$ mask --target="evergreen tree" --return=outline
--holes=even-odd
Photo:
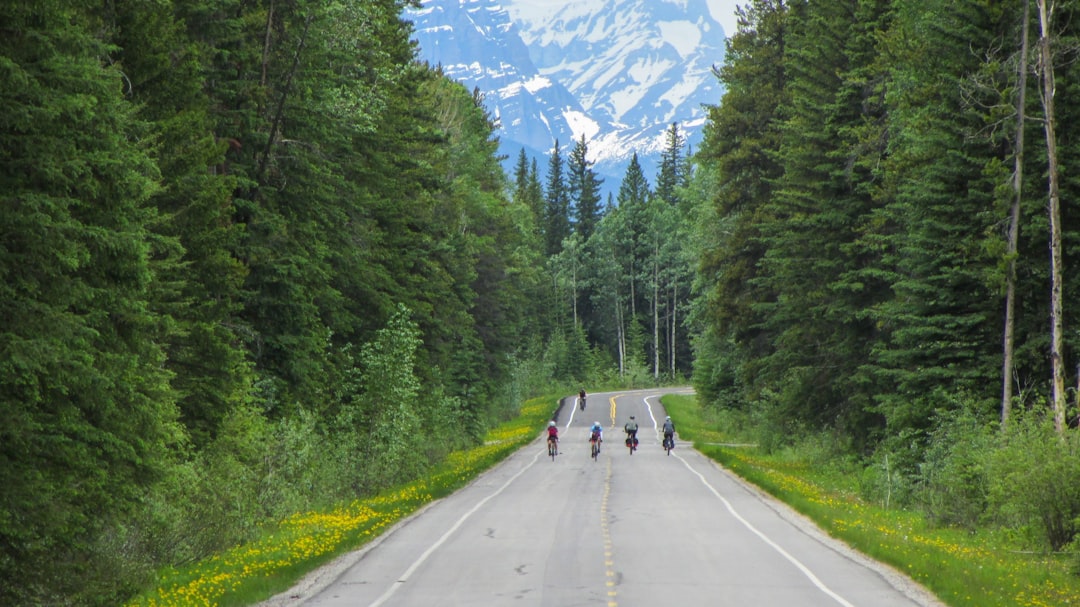
[[[678,124],[673,122],[666,132],[665,141],[665,147],[661,154],[661,162],[656,184],[656,196],[660,199],[675,206],[680,206],[681,198],[679,190],[687,185],[689,178],[689,167],[686,151],[686,138],[679,129]]]
[[[776,155],[781,142],[780,108],[788,97],[784,56],[788,34],[788,13],[800,7],[781,0],[755,0],[738,10],[740,28],[727,42],[726,60],[717,75],[726,87],[721,105],[710,107],[703,143],[697,154],[698,162],[709,166],[719,185],[708,204],[712,207],[707,213],[726,229],[712,233],[714,239],[703,245],[704,256],[699,269],[706,308],[702,313],[706,323],[715,329],[705,335],[713,339],[709,344],[699,343],[699,349],[729,349],[732,344],[738,353],[731,355],[725,371],[699,366],[695,370],[695,385],[701,393],[721,394],[753,385],[756,358],[770,351],[771,336],[763,331],[756,304],[773,300],[773,294],[756,280],[765,249],[760,237],[760,225],[767,220],[765,203],[771,199],[774,183],[782,171]],[[744,404],[754,392],[731,399]],[[718,379],[724,380],[722,385],[704,385]]]
[[[251,376],[237,316],[243,301],[244,266],[233,256],[242,234],[232,219],[232,178],[221,171],[226,144],[215,141],[209,114],[209,101],[204,92],[199,49],[191,43],[173,13],[142,2],[119,2],[112,13],[116,61],[123,66],[131,97],[138,102],[139,116],[155,125],[158,143],[153,150],[162,175],[162,188],[151,198],[162,218],[152,228],[161,236],[153,240],[153,257],[159,260],[155,273],[155,308],[172,319],[173,326],[169,336],[163,340],[168,351],[167,366],[173,374],[172,386],[178,394],[181,419],[197,448],[214,437],[220,424],[250,393]]]
[[[829,426],[840,426],[856,434],[871,430],[864,418],[874,395],[871,383],[858,383],[869,391],[860,393],[850,382],[869,356],[878,335],[868,310],[890,297],[889,285],[878,279],[880,260],[859,238],[872,223],[877,202],[870,187],[880,175],[874,174],[884,155],[884,97],[886,75],[878,60],[877,35],[888,28],[888,1],[852,0],[845,2],[808,4],[804,12],[793,13],[785,64],[790,94],[779,157],[784,169],[760,230],[767,250],[759,282],[777,295],[775,302],[761,308],[767,314],[764,325],[774,337],[775,350],[763,360],[757,381],[801,406],[793,415]]]
[[[586,242],[592,234],[601,215],[600,201],[601,203],[600,190],[603,180],[597,177],[592,167],[594,162],[587,159],[588,149],[584,135],[576,142],[567,159],[567,191],[574,218],[572,229],[581,235]]]
[[[617,198],[622,227],[617,237],[619,249],[618,256],[623,267],[622,274],[627,282],[626,286],[630,318],[635,317],[640,309],[644,309],[644,295],[639,287],[640,273],[644,266],[645,252],[644,242],[646,226],[644,210],[653,195],[635,152],[632,157],[620,186]]]
[[[998,184],[986,181],[983,168],[998,152],[969,136],[983,128],[976,104],[965,103],[955,82],[978,69],[978,55],[971,48],[993,48],[997,37],[993,11],[986,11],[973,3],[960,5],[936,0],[915,5],[898,4],[888,43],[897,85],[888,92],[890,154],[884,166],[889,176],[886,204],[878,223],[884,263],[895,297],[874,309],[874,322],[886,329],[885,342],[875,348],[873,360],[881,410],[894,433],[904,428],[926,428],[936,401],[932,396],[937,389],[964,390],[986,394],[986,388],[997,384],[1000,360],[1000,304],[983,277],[988,262],[977,244],[998,218],[988,218],[984,210]]]
[[[563,240],[571,234],[571,228],[569,215],[570,207],[569,193],[564,175],[563,161],[558,143],[556,139],[549,161],[545,194],[544,233],[547,256],[558,254],[562,249]]]
[[[137,505],[166,461],[166,447],[175,437],[176,408],[159,339],[163,320],[151,311],[150,227],[158,219],[149,201],[156,188],[157,170],[145,145],[151,132],[122,96],[127,84],[116,66],[102,65],[108,49],[91,34],[100,23],[69,3],[37,2],[31,10],[21,2],[0,2],[5,35],[0,38],[0,72],[5,83],[0,92],[0,203],[2,348],[0,359],[0,485],[0,602],[7,604],[54,604],[92,600],[84,594],[88,572],[104,564],[93,553],[97,533]],[[104,601],[120,602],[122,596],[110,595]]]

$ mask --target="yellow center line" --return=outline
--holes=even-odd
[[[615,427],[617,411],[616,400],[616,396],[614,395],[609,398],[610,406],[610,413],[611,423],[612,427]]]
[[[600,518],[604,548],[606,583],[608,600],[607,607],[617,607],[617,592],[615,588],[615,581],[616,575],[613,556],[613,544],[608,521],[608,501],[611,491],[612,461],[610,457],[606,459],[606,472],[604,488],[600,511]],[[614,417],[614,396],[611,400],[613,417]]]

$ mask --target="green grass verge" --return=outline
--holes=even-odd
[[[259,602],[290,588],[306,574],[342,554],[358,549],[391,526],[433,500],[450,494],[537,437],[559,403],[555,396],[547,396],[526,401],[518,417],[489,430],[483,445],[471,449],[454,452],[425,478],[368,499],[358,500],[329,511],[298,513],[282,521],[258,540],[214,556],[189,567],[161,571],[155,588],[127,603],[127,607],[181,607],[196,606],[241,607]]]
[[[766,455],[751,447],[731,447],[724,444],[746,444],[740,437],[726,434],[717,413],[701,409],[693,396],[668,395],[661,400],[676,423],[681,440],[692,441],[696,449],[748,481],[815,521],[824,531],[873,558],[889,564],[918,581],[951,607],[1063,607],[1080,605],[1080,578],[1070,572],[1070,562],[1063,558],[1020,552],[994,531],[971,532],[954,529],[932,527],[920,513],[887,509],[863,501],[857,496],[858,470],[849,466],[825,467],[790,451]]]

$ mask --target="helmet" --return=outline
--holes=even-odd
[[[668,415],[666,418],[667,421],[670,421],[671,419],[670,415],[669,417]]]
[[[628,418],[632,420],[635,419],[635,416],[632,415]]]
[[[594,426],[600,426],[600,423],[598,421],[594,421]]]
[[[554,426],[556,425],[554,421],[550,421],[548,425],[550,426],[548,427]]]

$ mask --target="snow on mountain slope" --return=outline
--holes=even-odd
[[[724,31],[710,13],[709,0],[429,0],[406,17],[414,21],[421,58],[441,66],[450,77],[483,91],[488,108],[500,119],[502,150],[514,160],[523,146],[530,156],[543,156],[557,139],[565,150],[584,135],[598,173],[615,182],[606,185],[616,188],[631,154],[637,151],[648,176],[652,176],[664,143],[664,133],[672,122],[678,122],[692,146],[699,140],[706,113],[701,104],[718,104],[722,91],[710,69],[723,61]]]

